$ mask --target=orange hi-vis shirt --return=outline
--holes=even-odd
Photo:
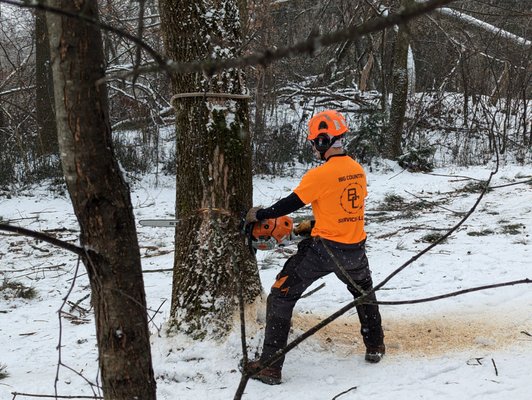
[[[311,203],[316,222],[311,235],[342,243],[349,244],[359,243],[367,237],[364,228],[364,204],[367,193],[367,185],[365,172],[360,164],[347,155],[334,155],[323,164],[308,171],[303,177],[299,185],[294,191],[304,204]]]

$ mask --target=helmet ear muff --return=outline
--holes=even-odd
[[[330,137],[326,134],[322,134],[317,135],[316,139],[312,140],[312,142],[315,148],[318,152],[323,153],[327,151],[331,146],[332,145],[332,141]]]

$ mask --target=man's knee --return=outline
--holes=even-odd
[[[267,299],[267,317],[274,317],[289,320],[291,319],[293,309],[299,297],[295,298],[281,294],[278,290],[273,289]]]
[[[373,284],[372,279],[370,274],[368,273],[367,277],[364,277],[366,278],[360,280],[356,280],[355,282],[359,288],[366,292],[370,291],[373,287]],[[348,284],[348,289],[353,295],[356,298],[363,294],[356,288],[355,288],[350,284]],[[368,297],[368,299],[373,300],[375,300],[375,298],[374,294],[373,294]]]
[[[295,270],[295,268],[285,268],[281,273],[277,275],[276,280],[271,288],[270,294],[275,297],[299,298],[302,293],[303,288],[304,284],[301,278]]]

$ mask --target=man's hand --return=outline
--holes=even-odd
[[[257,211],[261,209],[261,207],[253,207],[249,209],[246,215],[245,220],[246,224],[250,224],[258,221],[257,218],[256,213],[257,215]]]
[[[310,220],[304,220],[295,226],[293,232],[297,235],[308,235],[311,233],[312,227],[312,221]]]

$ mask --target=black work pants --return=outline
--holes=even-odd
[[[366,292],[372,289],[372,281],[364,244],[344,244],[319,238],[308,238],[299,243],[297,253],[288,259],[282,270],[278,275],[269,295],[267,301],[266,323],[265,336],[261,360],[265,361],[279,350],[286,346],[289,332],[293,309],[296,303],[307,288],[318,279],[330,273],[334,273],[347,287],[354,297],[358,298],[361,294],[349,281],[345,274],[349,275],[353,282]],[[383,344],[383,333],[381,325],[381,318],[378,306],[364,304],[356,307],[361,325],[361,332],[364,343],[367,348],[375,348]],[[272,365],[281,368],[284,361],[284,356]],[[375,293],[367,298],[375,301]]]

